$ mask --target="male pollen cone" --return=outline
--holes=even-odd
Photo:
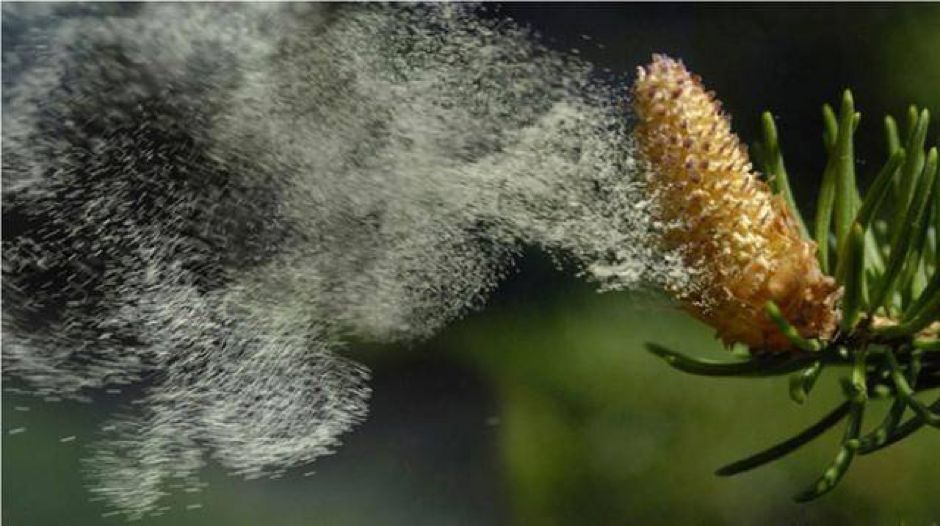
[[[791,212],[780,195],[774,195],[753,170],[749,158],[712,92],[706,92],[699,77],[691,74],[681,62],[662,55],[654,55],[652,64],[639,69],[632,95],[639,122],[635,132],[641,154],[652,168],[649,183],[656,200],[659,217],[667,226],[662,238],[665,248],[679,250],[687,265],[700,270],[698,287],[690,292],[677,291],[687,310],[716,329],[724,344],[743,343],[753,349],[779,352],[793,347],[764,311],[767,300],[774,300],[788,321],[805,337],[830,339],[841,317],[836,304],[842,291],[832,278],[821,273],[815,255],[816,243],[803,239]]]

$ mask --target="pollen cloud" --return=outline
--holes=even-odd
[[[470,309],[479,308],[524,247],[539,247],[604,290],[655,284],[686,285],[690,276],[678,254],[661,250],[653,240],[657,229],[625,119],[622,91],[597,80],[589,64],[541,47],[526,30],[506,20],[480,19],[469,6],[235,5],[89,5],[65,7],[4,4],[3,74],[3,370],[36,394],[81,398],[103,387],[146,381],[142,398],[107,424],[86,465],[95,492],[116,509],[137,517],[157,508],[170,488],[199,486],[198,473],[208,458],[245,477],[275,475],[335,450],[342,435],[368,414],[368,376],[346,339],[392,342],[423,339]]]

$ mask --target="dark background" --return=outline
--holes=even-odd
[[[719,380],[688,377],[670,370],[641,349],[646,340],[722,358],[710,332],[652,293],[598,293],[532,250],[482,311],[467,317],[429,342],[407,348],[364,349],[356,354],[374,370],[372,413],[368,421],[348,436],[339,452],[278,480],[244,481],[210,469],[206,491],[177,499],[164,517],[144,519],[147,524],[663,524],[936,524],[940,520],[938,436],[932,429],[875,456],[859,458],[839,488],[818,502],[798,506],[789,499],[819,475],[835,453],[840,431],[833,431],[786,460],[731,480],[714,477],[713,469],[797,431],[828,410],[837,398],[835,371],[828,372],[806,407],[795,406],[786,395],[786,380]],[[837,101],[843,88],[851,88],[863,117],[858,133],[859,179],[865,185],[884,158],[882,119],[887,111],[901,118],[910,102],[940,112],[940,4],[736,4],[487,4],[485,16],[507,16],[532,27],[551,48],[572,50],[615,76],[629,75],[656,51],[682,58],[721,97],[738,133],[748,142],[755,140],[761,110],[775,113],[797,200],[810,211],[822,165],[820,105]],[[123,396],[104,397],[95,404],[49,403],[5,392],[3,399],[3,520],[11,525],[122,524],[121,518],[102,518],[100,504],[89,502],[77,464],[93,432]],[[928,138],[937,143],[936,125]]]

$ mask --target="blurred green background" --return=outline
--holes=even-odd
[[[940,437],[931,429],[881,453],[858,459],[836,491],[813,504],[793,504],[791,496],[813,481],[835,454],[840,431],[835,430],[783,461],[732,479],[715,478],[714,469],[798,431],[827,411],[836,401],[836,371],[827,371],[806,406],[796,406],[787,397],[786,379],[736,380],[697,378],[673,371],[642,349],[646,340],[720,359],[726,356],[710,332],[652,291],[600,294],[574,277],[574,269],[557,269],[544,254],[531,250],[483,310],[465,317],[432,340],[410,347],[369,348],[350,352],[374,370],[372,413],[335,454],[277,480],[242,481],[210,467],[204,492],[175,497],[172,509],[143,523],[172,525],[545,524],[937,524],[940,520]],[[940,112],[940,4],[879,5],[489,4],[484,16],[509,16],[536,29],[549,46],[563,50],[578,48],[580,55],[617,75],[628,73],[658,51],[680,57],[720,95],[743,139],[755,139],[760,110],[769,109],[775,113],[797,198],[808,211],[823,163],[819,106],[851,86],[863,116],[859,134],[860,177],[864,184],[883,159],[881,120],[886,111],[901,116],[911,101]],[[79,462],[95,430],[130,394],[103,396],[93,404],[49,403],[5,392],[3,399],[3,523],[12,525],[123,524],[121,517],[105,518],[82,484]]]

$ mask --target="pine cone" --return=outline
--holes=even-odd
[[[788,321],[805,337],[828,339],[833,335],[841,316],[836,304],[842,291],[832,278],[822,273],[815,257],[816,243],[802,238],[795,219],[783,199],[771,191],[752,168],[746,149],[731,130],[730,122],[712,92],[706,92],[699,77],[691,74],[682,63],[661,55],[654,55],[652,64],[639,70],[633,89],[634,106],[640,121],[635,131],[641,153],[651,168],[649,180],[661,219],[667,226],[662,239],[665,248],[679,250],[688,266],[700,270],[700,282],[693,292],[675,291],[691,314],[716,328],[724,344],[743,343],[754,349],[781,351],[793,347],[768,317],[763,307],[769,299],[775,301]]]

